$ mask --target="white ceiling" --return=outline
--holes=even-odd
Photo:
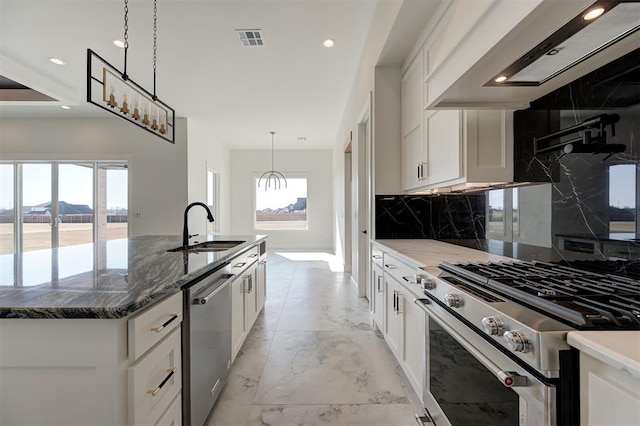
[[[373,15],[377,0],[226,0],[158,0],[158,45],[157,96],[176,110],[176,116],[207,121],[216,130],[211,139],[234,148],[270,148],[270,130],[276,131],[276,149],[306,149],[329,148],[333,145]],[[112,44],[113,39],[123,39],[124,0],[0,0],[0,74],[60,100],[56,105],[0,105],[0,117],[115,117],[86,102],[86,55],[89,47],[118,69],[123,70],[123,51]],[[129,0],[129,48],[127,73],[131,79],[149,91],[153,91],[152,68],[153,0]],[[265,48],[242,48],[235,29],[262,29]],[[60,57],[67,64],[59,67],[49,62],[48,57]],[[329,50],[321,44],[325,38],[335,39],[335,46]],[[60,104],[71,105],[71,110],[61,110]],[[306,141],[298,141],[297,137],[306,137]]]

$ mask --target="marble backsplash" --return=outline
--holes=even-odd
[[[484,194],[465,194],[463,195],[406,195],[376,196],[376,215],[375,226],[377,239],[417,239],[422,238],[445,239],[485,239],[485,207],[486,203]]]

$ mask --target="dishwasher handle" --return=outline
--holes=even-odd
[[[232,275],[225,275],[221,280],[225,281],[215,289],[205,296],[201,297],[196,297],[192,300],[194,305],[202,305],[207,304],[210,299],[216,294],[224,288],[227,284],[235,279],[237,275],[230,274]],[[219,282],[220,280],[216,281]]]

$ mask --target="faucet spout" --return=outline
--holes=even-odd
[[[214,218],[208,206],[201,202],[195,202],[188,205],[185,210],[184,213],[183,236],[182,245],[186,247],[189,243],[188,219],[188,213],[191,208],[195,206],[201,206],[206,210],[207,214],[207,218],[209,222],[214,222]]]

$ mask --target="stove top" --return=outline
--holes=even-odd
[[[640,329],[640,283],[637,279],[610,274],[597,273],[592,270],[603,272],[604,266],[617,271],[630,265],[617,263],[599,264],[591,270],[579,269],[562,264],[555,264],[535,262],[513,262],[441,263],[440,268],[456,276],[462,277],[517,303],[578,329]]]

